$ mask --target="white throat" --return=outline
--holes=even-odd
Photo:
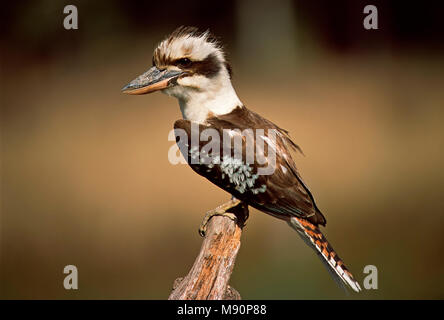
[[[237,106],[241,106],[242,104],[230,82],[229,86],[222,88],[216,92],[196,91],[189,93],[188,99],[179,99],[179,103],[183,118],[194,122],[203,123],[208,117],[221,115],[229,113],[234,110]]]
[[[221,115],[229,113],[237,107],[243,106],[235,91],[227,74],[222,73],[211,79],[201,76],[186,77],[178,80],[179,86],[174,87],[164,90],[166,94],[174,96],[178,99],[183,118],[198,123],[204,123],[208,117]]]

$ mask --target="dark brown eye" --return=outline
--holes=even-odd
[[[191,62],[191,60],[187,58],[182,58],[177,60],[176,61],[176,65],[180,67],[186,67],[190,66]]]

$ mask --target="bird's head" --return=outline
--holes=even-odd
[[[164,93],[178,98],[183,113],[186,119],[187,109],[196,109],[198,104],[202,110],[206,108],[217,114],[218,109],[226,109],[228,104],[240,104],[231,84],[231,68],[218,41],[208,31],[202,32],[193,27],[179,27],[155,48],[152,61],[153,66],[147,71],[132,81],[122,89],[124,93],[133,94],[145,94],[160,90]]]
[[[208,31],[200,32],[196,27],[180,27],[160,43],[154,51],[151,68],[124,87],[122,92],[130,94],[145,94],[159,90],[163,90],[166,93],[180,98],[190,92],[195,91],[202,91],[210,89],[215,86],[222,85],[231,78],[231,68],[225,58],[223,50],[216,39]]]

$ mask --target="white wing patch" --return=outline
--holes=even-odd
[[[241,193],[245,193],[246,191],[250,191],[254,194],[262,193],[266,191],[266,185],[264,184],[259,187],[254,188],[255,182],[258,177],[258,174],[253,174],[252,171],[253,168],[248,164],[244,164],[242,160],[228,156],[224,156],[220,164],[220,167],[223,173],[221,178],[224,178],[226,174],[229,179],[230,183],[235,184],[235,189]]]
[[[225,155],[221,158],[220,156],[209,156],[205,154],[201,154],[197,146],[194,146],[188,151],[191,158],[191,164],[198,164],[201,166],[206,166],[206,172],[211,172],[215,165],[219,165],[222,172],[221,178],[224,179],[228,177],[230,183],[234,185],[236,190],[241,193],[244,193],[248,191],[254,194],[263,193],[265,192],[267,188],[265,184],[255,187],[255,183],[259,176],[258,174],[253,173],[253,167],[248,164],[244,164],[242,160],[240,159]]]

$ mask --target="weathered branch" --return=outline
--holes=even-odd
[[[241,205],[232,211],[238,217],[237,223],[225,216],[216,216],[212,217],[207,226],[206,235],[202,244],[201,249],[191,269],[186,277],[176,279],[173,286],[173,290],[169,296],[169,300],[240,300],[241,298],[238,292],[228,285],[229,280],[235,264],[235,260],[240,247],[240,240],[243,226],[248,217],[248,206]]]

